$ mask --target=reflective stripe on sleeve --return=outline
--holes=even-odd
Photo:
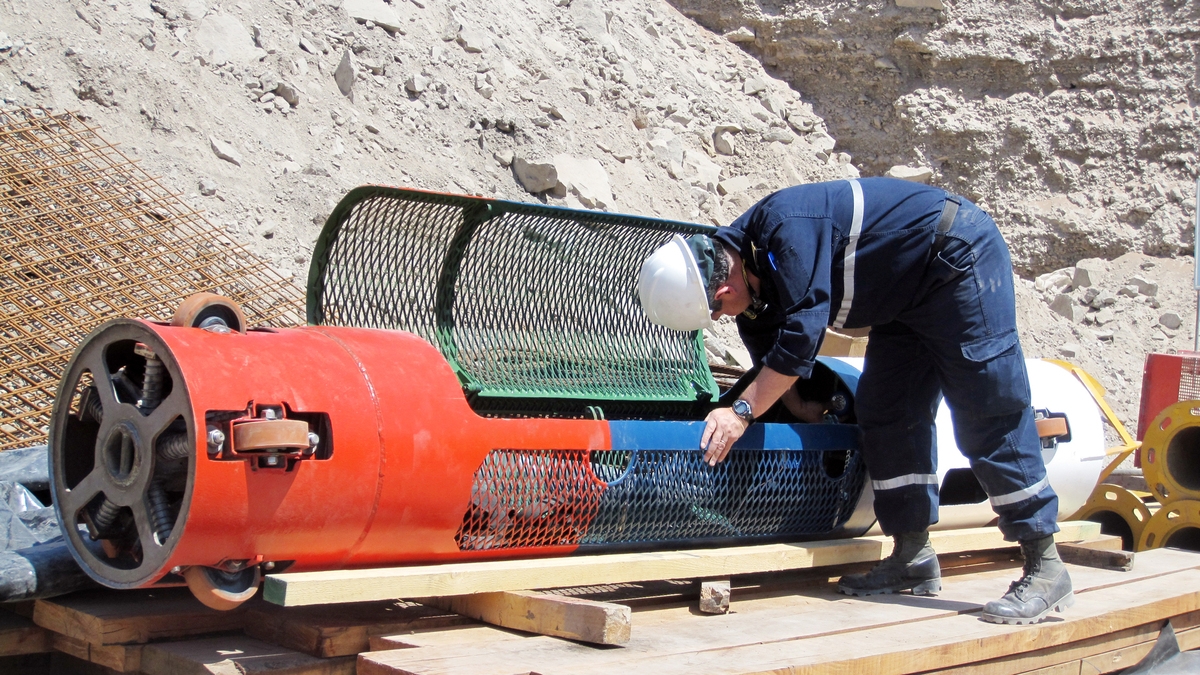
[[[876,491],[889,490],[911,485],[938,485],[937,474],[908,474],[894,478],[885,480],[872,480],[872,488]]]
[[[990,499],[992,506],[1003,506],[1012,504],[1026,500],[1036,495],[1049,484],[1048,475],[1040,481],[1033,485],[1023,489],[1003,495],[992,497]]]
[[[854,296],[854,277],[856,253],[858,240],[861,232],[864,212],[864,201],[862,189],[858,180],[849,179],[853,195],[853,218],[847,243],[844,254],[844,262],[843,297],[833,327],[842,328],[846,322]]]

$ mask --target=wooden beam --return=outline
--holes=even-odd
[[[54,633],[51,637],[51,645],[53,649],[87,662],[99,665],[120,673],[139,673],[141,669],[141,659],[142,645],[96,645],[60,634]]]
[[[370,651],[377,651],[458,645],[478,645],[526,639],[523,634],[484,625],[470,625],[453,627],[441,630],[420,631],[407,634],[376,636],[370,637]]]
[[[891,537],[876,536],[841,540],[683,551],[672,551],[461,563],[391,568],[278,574],[265,577],[264,594],[266,601],[285,606],[294,606],[393,599],[459,595],[484,592],[556,588],[656,580],[722,577],[731,575],[799,569],[879,560],[891,553]],[[940,553],[991,549],[1016,545],[1005,541],[995,527],[931,532],[932,546]],[[1099,523],[1078,521],[1061,523],[1058,541],[1076,541],[1099,536]]]
[[[318,657],[330,657],[354,655],[369,650],[372,636],[411,632],[473,623],[471,619],[452,612],[418,604],[390,601],[307,607],[285,608],[259,601],[248,603],[245,616],[245,632],[252,637]]]
[[[243,636],[238,635],[225,637],[179,642],[156,643],[145,646],[142,653],[142,673],[148,675],[355,675],[355,657],[341,657],[322,659]]]
[[[1134,560],[1134,552],[1119,550],[1098,550],[1070,543],[1065,543],[1057,546],[1060,557],[1065,562],[1078,565],[1123,571],[1128,571],[1133,568]]]
[[[0,609],[0,657],[50,652],[48,632],[37,626],[29,619]]]
[[[36,624],[57,633],[96,645],[143,643],[153,640],[227,631],[241,631],[244,612],[240,609],[224,613],[201,605],[186,589],[171,588],[165,589],[122,591],[92,591],[36,601],[33,619]]]
[[[422,604],[429,604],[497,626],[543,635],[559,637],[596,644],[619,645],[629,641],[631,630],[631,611],[628,606],[569,597],[523,591],[501,591],[458,596],[422,599]]]

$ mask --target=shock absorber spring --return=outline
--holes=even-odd
[[[165,543],[172,533],[174,519],[166,493],[160,482],[152,482],[149,486],[147,494],[150,505],[150,514],[153,528],[160,545]]]
[[[144,410],[153,410],[161,403],[162,399],[164,368],[162,360],[152,351],[144,346],[139,344],[136,350],[138,354],[142,355],[146,360],[139,406]]]
[[[99,394],[95,386],[88,386],[84,393],[82,403],[81,417],[90,416],[95,422],[99,423],[103,421],[103,405],[100,399]]]
[[[186,432],[180,433],[164,434],[158,439],[156,452],[159,457],[163,459],[181,459],[189,457],[192,454],[193,448],[192,442]]]
[[[102,536],[110,530],[120,512],[120,507],[106,497],[103,497],[95,512],[92,517],[92,521],[98,533]]]

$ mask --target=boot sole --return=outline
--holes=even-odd
[[[1013,625],[1029,625],[1041,622],[1052,611],[1062,613],[1068,608],[1074,605],[1075,601],[1072,591],[1066,595],[1057,602],[1049,607],[1044,611],[1032,617],[1010,617],[991,614],[985,612],[980,615],[983,620],[991,623]]]
[[[941,590],[940,578],[920,582],[916,584],[905,584],[877,589],[854,589],[838,585],[837,589],[840,593],[857,597],[866,597],[876,595],[894,594],[907,590],[911,591],[912,595],[921,596],[933,595]]]

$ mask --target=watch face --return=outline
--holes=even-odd
[[[744,417],[751,415],[751,407],[747,401],[739,399],[734,402],[732,406],[733,411],[738,415]]]

